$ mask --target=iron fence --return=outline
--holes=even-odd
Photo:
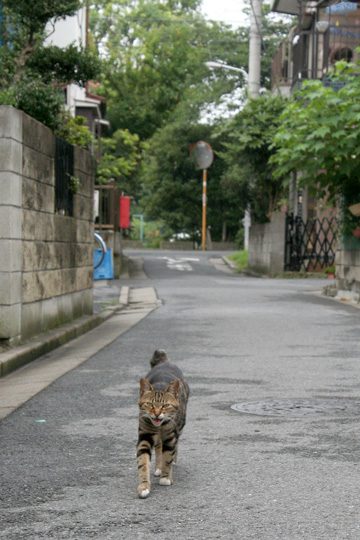
[[[55,211],[63,215],[73,216],[73,196],[72,181],[74,177],[74,146],[59,138],[56,138],[55,145]]]
[[[285,270],[290,271],[319,271],[335,264],[336,243],[338,228],[338,221],[335,217],[322,219],[314,218],[305,222],[301,217],[290,214],[286,218],[285,253]]]

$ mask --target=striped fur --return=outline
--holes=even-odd
[[[179,368],[169,362],[165,351],[156,350],[150,362],[151,369],[145,378],[140,379],[139,418],[139,434],[137,446],[137,456],[139,480],[138,491],[139,498],[146,498],[150,493],[151,486],[150,477],[150,463],[152,450],[155,449],[155,476],[160,476],[159,485],[172,485],[172,466],[175,461],[178,441],[186,419],[186,407],[189,394],[189,388]]]

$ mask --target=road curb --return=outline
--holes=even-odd
[[[236,271],[236,266],[234,262],[230,260],[227,256],[222,256],[222,259],[227,266],[231,269],[235,271]]]
[[[122,286],[121,289],[119,299],[119,303],[121,306],[125,306],[128,305],[129,301],[129,299],[130,287],[126,286]]]
[[[121,287],[119,301],[118,305],[108,307],[98,314],[94,315],[84,316],[60,327],[40,335],[26,343],[8,351],[0,353],[0,378],[5,376],[31,362],[41,356],[53,350],[78,337],[100,325],[116,313],[128,305],[129,299],[129,287]]]

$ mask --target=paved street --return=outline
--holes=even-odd
[[[360,382],[359,337],[360,310],[317,295],[326,282],[319,280],[275,280],[244,277],[232,274],[217,253],[148,251],[127,253],[133,260],[133,273],[123,284],[138,289],[153,287],[162,303],[145,317],[134,318],[128,329],[116,338],[112,318],[99,327],[106,337],[108,324],[112,324],[110,343],[99,351],[84,353],[85,342],[91,340],[91,333],[48,355],[44,365],[65,355],[86,360],[61,377],[0,422],[0,537],[7,540],[48,539],[170,539],[339,540],[360,538],[359,496],[360,474]],[[179,447],[179,457],[172,487],[159,486],[154,478],[152,494],[145,501],[137,498],[136,442],[138,381],[148,370],[150,358],[155,348],[164,348],[183,371],[191,388],[187,422]],[[123,316],[133,317],[137,309],[135,302]]]

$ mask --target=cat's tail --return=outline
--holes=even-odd
[[[154,367],[160,363],[166,362],[168,359],[167,355],[165,351],[160,349],[154,351],[152,358],[150,361],[151,368],[152,367]]]

